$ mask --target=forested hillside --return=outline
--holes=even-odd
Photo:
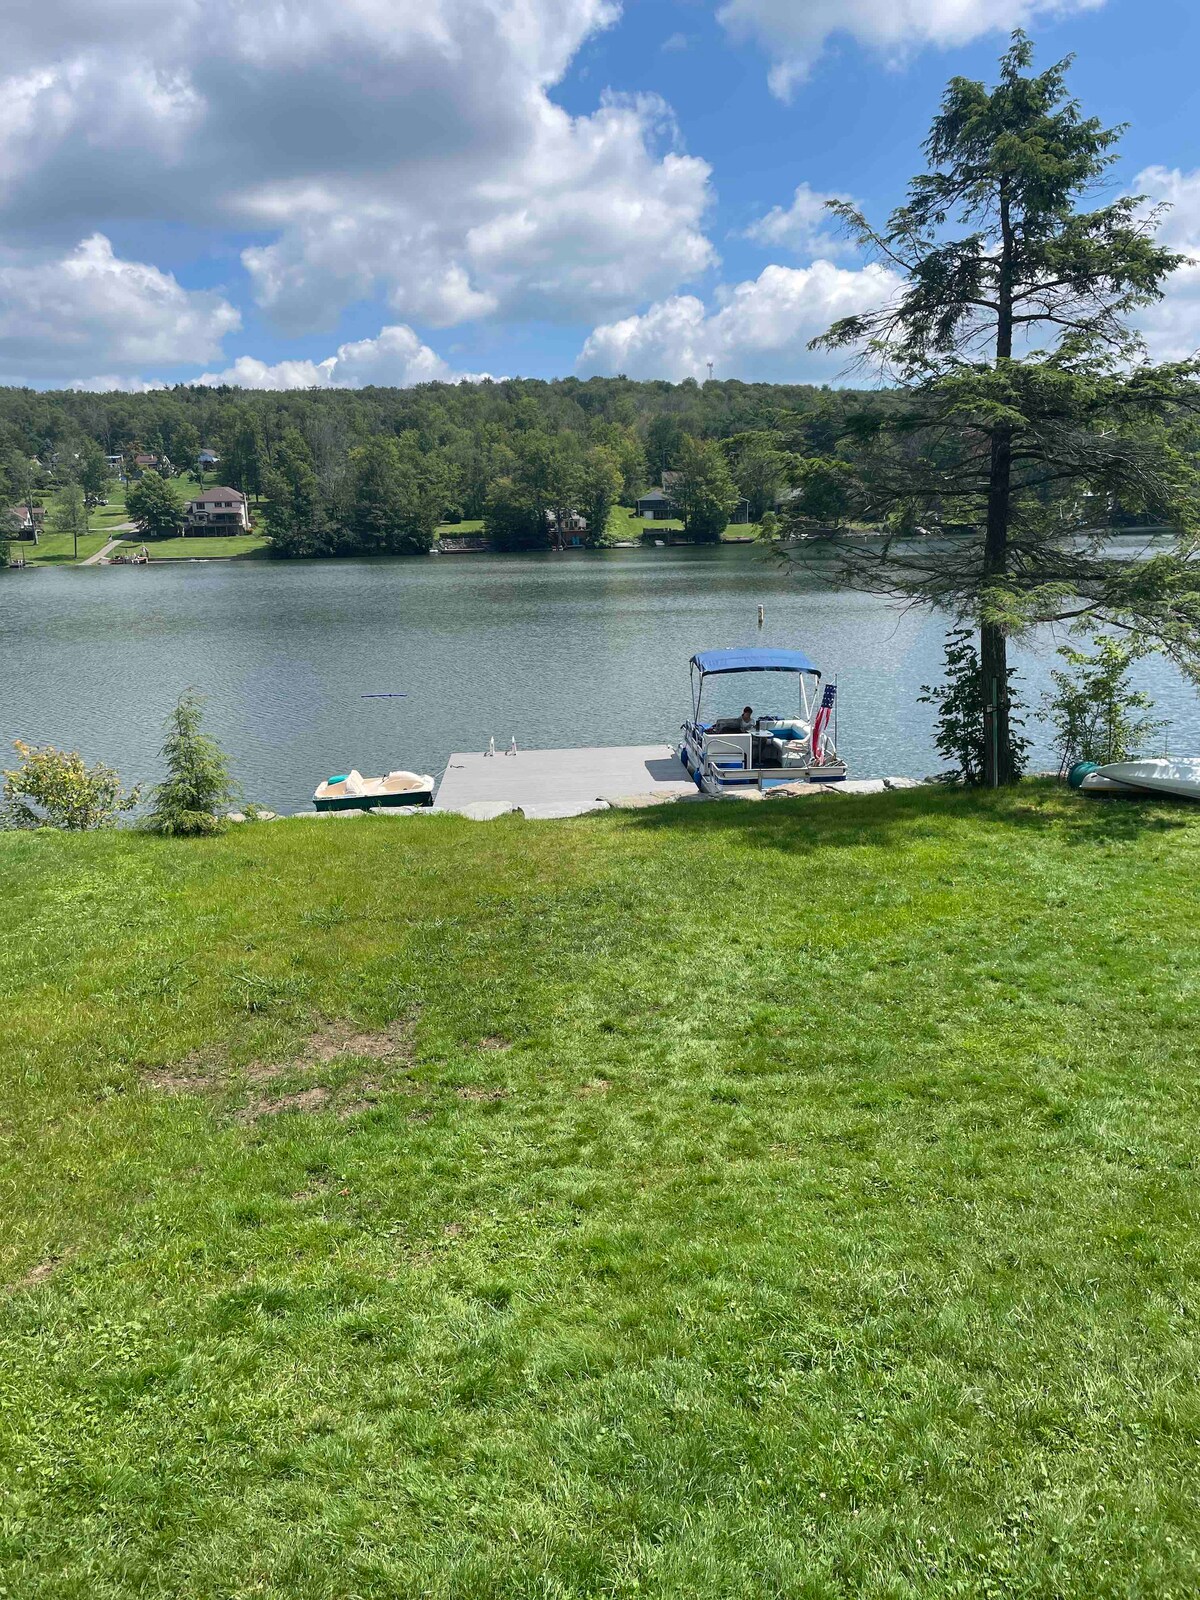
[[[501,548],[526,548],[547,542],[550,518],[578,510],[593,530],[603,530],[612,504],[630,504],[667,471],[677,472],[682,513],[697,538],[717,537],[735,503],[745,498],[754,521],[810,475],[812,508],[821,515],[830,477],[812,464],[835,455],[848,416],[864,407],[894,406],[891,396],[842,390],[732,382],[670,383],[598,379],[520,380],[398,389],[258,391],[181,387],[141,394],[0,390],[0,462],[7,468],[9,500],[52,487],[86,458],[149,455],[169,461],[168,472],[193,472],[202,449],[217,453],[216,477],[258,501],[256,520],[277,554],[398,553],[427,549],[437,523],[482,520]]]

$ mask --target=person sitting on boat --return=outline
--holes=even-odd
[[[752,732],[754,727],[754,716],[751,706],[745,706],[739,718],[735,717],[720,719],[713,724],[711,731],[715,733],[722,733],[727,734]]]

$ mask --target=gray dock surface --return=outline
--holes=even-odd
[[[618,798],[656,794],[666,801],[680,794],[695,794],[695,786],[682,768],[671,745],[661,744],[647,746],[522,750],[514,754],[453,753],[436,795],[434,809],[482,817],[520,808],[529,817],[564,816]]]

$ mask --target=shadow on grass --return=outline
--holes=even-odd
[[[676,803],[629,813],[631,826],[653,832],[711,836],[714,832],[736,835],[742,842],[799,854],[866,845],[897,848],[935,831],[951,839],[957,832],[996,828],[1058,834],[1065,844],[1094,846],[1194,828],[1200,823],[1200,808],[1185,800],[1090,799],[1052,780],[1032,780],[1007,791],[979,791],[939,785],[869,796],[830,794],[795,799],[739,800]]]

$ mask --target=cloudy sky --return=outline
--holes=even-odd
[[[1172,201],[1168,237],[1199,264],[1183,269],[1146,329],[1157,355],[1184,355],[1200,344],[1200,129],[1192,113],[1200,8],[1180,0],[277,0],[3,0],[0,112],[0,383],[126,387],[203,379],[269,387],[414,383],[471,374],[705,376],[836,381],[838,365],[804,348],[834,317],[879,302],[891,280],[829,232],[821,206],[828,195],[852,195],[880,215],[899,199],[945,79],[955,73],[989,77],[1011,26],[1030,29],[1043,62],[1076,51],[1075,90],[1105,120],[1131,124],[1113,185]]]

